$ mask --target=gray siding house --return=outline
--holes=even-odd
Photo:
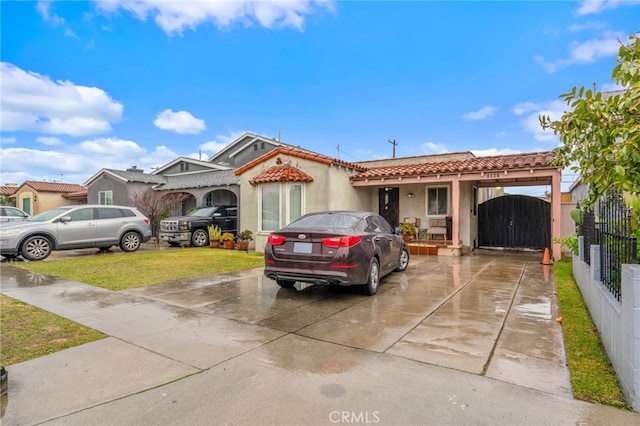
[[[102,169],[86,181],[88,203],[100,204],[130,205],[132,196],[137,193],[147,191],[165,191],[169,193],[183,193],[187,195],[186,200],[172,211],[172,215],[182,215],[194,207],[223,204],[239,206],[239,179],[233,171],[243,165],[282,145],[278,141],[250,133],[245,133],[222,150],[205,161],[184,157],[179,157],[150,173],[146,173],[135,166],[126,170]]]

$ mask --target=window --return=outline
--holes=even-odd
[[[448,197],[449,191],[448,187],[428,187],[427,190],[427,216],[447,215],[449,206]]]
[[[260,198],[260,210],[259,214],[261,219],[260,228],[263,231],[274,231],[279,229],[283,226],[282,221],[286,225],[296,220],[304,214],[304,185],[297,183],[289,183],[287,184],[275,184],[265,185],[261,187]],[[281,222],[280,212],[286,212],[286,215]],[[284,194],[284,198],[282,201],[280,195],[282,189]]]
[[[303,204],[302,200],[303,190],[303,186],[300,184],[288,184],[288,201],[287,205],[288,213],[288,223],[290,223],[297,219],[303,215]]]
[[[76,210],[69,213],[69,217],[70,216],[72,221],[76,221],[93,220],[93,215],[94,213],[92,208],[84,208],[82,209]]]
[[[99,194],[99,204],[102,205],[112,205],[113,203],[113,198],[112,191],[100,191]]]
[[[280,228],[280,184],[272,184],[270,185],[265,185],[261,187],[260,198],[260,229],[263,231],[274,231]]]

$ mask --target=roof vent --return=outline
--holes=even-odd
[[[143,169],[136,168],[138,167],[136,166],[135,165],[125,171],[130,172],[135,172],[142,173],[144,172]]]

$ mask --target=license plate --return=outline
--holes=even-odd
[[[293,252],[298,253],[306,253],[304,254],[312,253],[312,243],[308,243],[296,242],[294,244]]]

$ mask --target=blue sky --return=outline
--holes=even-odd
[[[81,184],[103,167],[125,169],[134,165],[149,171],[182,156],[206,159],[247,130],[348,161],[388,158],[392,155],[391,139],[397,140],[396,157],[468,150],[483,155],[550,150],[559,144],[558,138],[540,128],[537,117],[544,113],[558,119],[566,108],[558,96],[580,86],[616,89],[610,78],[620,42],[640,29],[640,1],[492,1],[488,2],[386,1],[182,1],[145,0],[111,1],[1,1],[0,184],[42,180]],[[563,179],[565,189],[574,176],[568,173]],[[535,188],[530,195],[541,194],[545,188]]]

